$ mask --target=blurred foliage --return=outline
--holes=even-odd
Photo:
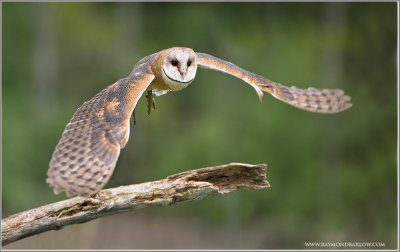
[[[106,86],[128,75],[135,63],[145,56],[172,46],[182,46],[214,55],[278,82],[299,87],[341,88],[352,97],[353,107],[347,111],[333,115],[323,115],[302,111],[279,101],[266,94],[262,104],[250,86],[228,75],[200,69],[194,82],[187,89],[156,98],[157,108],[150,116],[146,115],[144,98],[139,102],[136,111],[137,121],[127,146],[121,154],[114,174],[106,188],[158,179],[186,170],[232,162],[267,163],[271,189],[257,191],[242,192],[197,202],[192,202],[157,211],[170,211],[214,225],[228,226],[238,237],[245,227],[256,223],[266,226],[259,235],[274,232],[276,237],[257,248],[303,248],[305,241],[383,241],[389,249],[397,245],[397,91],[396,42],[397,30],[396,3],[9,3],[2,3],[3,56],[2,61],[3,126],[2,138],[2,196],[3,216],[64,199],[65,195],[55,195],[45,182],[49,160],[64,128],[78,107]]]

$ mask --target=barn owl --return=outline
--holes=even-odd
[[[303,89],[285,86],[243,69],[231,63],[204,53],[196,53],[191,48],[174,47],[155,53],[140,60],[134,67],[129,76],[118,81],[102,90],[91,99],[79,107],[66,127],[59,142],[56,147],[51,159],[47,182],[53,187],[56,194],[65,191],[68,197],[77,194],[81,196],[89,196],[100,190],[108,181],[113,172],[121,150],[127,143],[130,132],[130,118],[140,97],[145,91],[148,104],[147,110],[149,114],[154,106],[153,94],[161,95],[171,91],[178,91],[188,86],[195,78],[198,66],[203,68],[217,70],[234,76],[241,79],[253,87],[262,102],[263,96],[263,91],[284,102],[304,110],[321,113],[336,113],[347,109],[352,106],[349,96],[339,89],[317,89],[313,88]]]

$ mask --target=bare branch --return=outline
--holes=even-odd
[[[195,200],[199,200],[210,196],[234,192],[238,188],[248,190],[252,190],[264,188],[268,188],[270,184],[266,180],[266,164],[253,165],[238,163],[232,163],[224,165],[193,170],[169,176],[162,180],[102,190],[91,197],[76,197],[44,206],[12,215],[2,220],[1,224],[2,232],[2,246],[17,240],[51,230],[57,230],[69,225],[79,223],[83,223],[103,216],[115,214],[121,212],[143,208],[150,206],[168,206],[182,201]]]

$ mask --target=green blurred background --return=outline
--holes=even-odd
[[[256,191],[239,191],[233,194],[162,208],[151,208],[102,218],[85,224],[69,226],[59,231],[51,231],[16,242],[2,248],[49,249],[95,248],[112,249],[168,248],[174,249],[303,249],[306,242],[381,242],[388,249],[397,247],[397,44],[397,3],[2,3],[2,10],[2,95],[3,138],[2,147],[2,217],[64,199],[66,194],[56,196],[45,182],[49,161],[64,128],[78,107],[108,85],[128,75],[136,63],[143,57],[172,46],[184,46],[230,61],[248,70],[289,86],[327,88],[341,88],[352,97],[353,108],[335,115],[322,115],[299,110],[267,95],[261,104],[252,88],[234,77],[217,72],[200,69],[194,82],[186,89],[156,98],[157,109],[147,116],[145,98],[139,101],[136,111],[137,122],[127,146],[122,151],[115,171],[106,188],[161,179],[169,175],[187,170],[232,162],[267,163],[270,188]]]

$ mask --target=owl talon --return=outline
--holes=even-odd
[[[153,108],[154,110],[155,108],[155,102],[152,91],[151,89],[150,92],[149,90],[146,96],[147,102],[147,112],[149,116],[150,114]]]

